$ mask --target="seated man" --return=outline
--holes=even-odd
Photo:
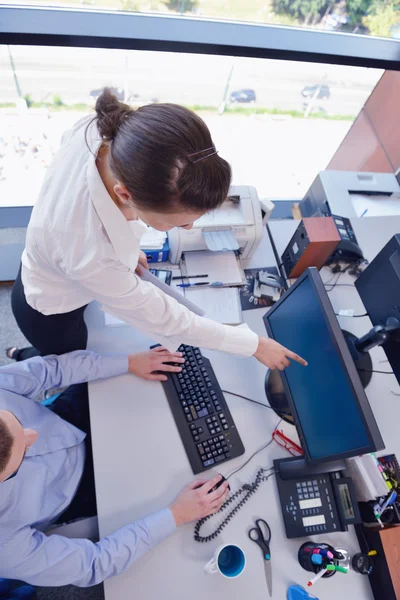
[[[226,481],[215,492],[208,493],[220,479],[220,476],[208,481],[195,481],[186,486],[168,508],[129,524],[96,543],[83,539],[69,539],[58,535],[46,536],[44,532],[55,522],[65,522],[79,516],[89,516],[96,513],[90,437],[87,385],[82,382],[119,375],[128,372],[138,372],[135,363],[142,356],[103,356],[87,351],[78,351],[60,356],[37,357],[0,368],[0,578],[18,579],[38,586],[58,586],[72,584],[83,587],[94,585],[125,570],[138,558],[176,530],[176,526],[218,511],[228,494]],[[58,397],[50,409],[32,399],[42,390],[75,384]],[[177,370],[177,367],[162,366],[166,370]],[[155,374],[147,377],[166,378]]]

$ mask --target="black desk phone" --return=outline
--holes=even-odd
[[[324,472],[328,466],[322,464],[317,468],[307,466],[304,459],[288,459],[274,460],[277,483],[287,538],[307,537],[308,536],[348,530],[348,525],[361,523],[361,519],[352,479],[340,476],[340,471]],[[293,477],[287,478],[288,469],[295,460],[299,466],[301,460],[304,460],[302,468],[295,468],[292,473]]]

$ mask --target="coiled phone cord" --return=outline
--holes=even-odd
[[[257,473],[254,482],[250,484],[245,484],[234,493],[221,507],[217,514],[223,511],[243,494],[245,495],[225,518],[222,523],[218,526],[214,532],[206,536],[200,536],[200,530],[205,523],[215,515],[211,514],[199,520],[196,524],[194,530],[194,540],[198,542],[209,542],[219,536],[222,531],[230,521],[249,499],[258,489],[261,483],[268,480],[268,479],[277,472],[273,471],[266,475],[264,475],[275,468],[271,467],[268,469],[260,468]]]

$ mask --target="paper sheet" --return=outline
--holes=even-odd
[[[161,249],[163,246],[167,237],[166,232],[161,232],[153,229],[149,226],[141,238],[140,243],[140,248],[151,249]]]
[[[354,209],[358,217],[361,217],[364,213],[364,217],[383,216],[400,215],[400,199],[398,194],[392,194],[390,197],[386,196],[371,196],[364,194],[351,194],[350,198]]]
[[[192,252],[186,252],[184,256],[188,275],[207,274],[209,277],[189,280],[192,283],[206,281],[211,282],[220,282],[225,285],[239,285],[244,283],[243,271],[240,268],[235,253],[231,251],[221,252],[216,253],[209,251],[196,251]]]
[[[203,232],[203,236],[206,242],[207,247],[211,251],[217,252],[230,250],[233,251],[239,249],[239,245],[235,236],[232,231],[222,230],[224,231],[215,231]]]
[[[205,317],[224,324],[235,325],[242,322],[242,317],[240,303],[239,290],[236,288],[191,288],[185,290],[186,297],[188,297],[192,300],[205,311]]]

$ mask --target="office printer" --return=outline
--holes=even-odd
[[[231,186],[228,199],[219,208],[204,215],[195,222],[191,230],[175,228],[168,233],[170,249],[169,257],[170,263],[179,263],[184,252],[204,250],[234,250],[244,259],[250,258],[253,254],[262,237],[263,229],[263,217],[261,207],[264,209],[264,222],[272,210],[274,204],[264,200],[261,205],[256,189],[250,186]]]
[[[394,174],[382,173],[326,170],[320,172],[305,195],[299,206],[302,217],[330,216],[335,215],[348,218],[359,217],[363,215],[372,216],[383,214],[398,214],[398,210],[394,205],[399,203],[400,186]],[[390,213],[390,206],[393,202],[393,213]]]

